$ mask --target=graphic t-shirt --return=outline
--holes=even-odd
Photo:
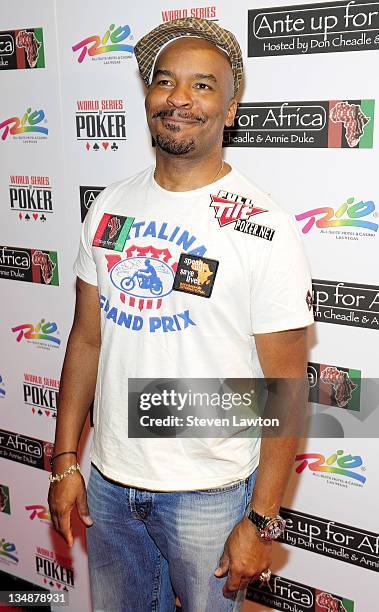
[[[254,334],[268,333],[309,326],[313,321],[311,306],[311,280],[301,242],[294,224],[275,202],[234,168],[224,177],[206,186],[186,192],[171,192],[160,187],[154,179],[152,167],[133,177],[111,185],[100,193],[85,219],[75,271],[82,280],[98,287],[100,301],[102,339],[94,406],[94,436],[90,459],[106,477],[128,485],[153,490],[190,490],[215,487],[246,478],[258,465],[260,439],[231,436],[223,438],[184,438],[148,439],[128,438],[128,378],[245,378],[262,376],[254,341]]]

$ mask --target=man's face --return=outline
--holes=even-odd
[[[183,155],[194,158],[203,156],[215,146],[221,146],[224,125],[232,125],[236,110],[236,102],[233,96],[233,75],[228,58],[221,50],[204,40],[188,37],[173,41],[160,54],[155,64],[153,79],[146,96],[145,105],[149,129],[158,147],[167,153],[175,155]]]

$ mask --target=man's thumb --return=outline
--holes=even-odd
[[[215,571],[214,574],[216,577],[220,577],[224,576],[227,572],[229,568],[229,560],[228,556],[224,553],[221,558],[219,564],[219,565]]]
[[[77,508],[80,518],[84,524],[88,527],[93,525],[93,521],[91,517],[87,502],[85,489],[84,488],[77,498]]]

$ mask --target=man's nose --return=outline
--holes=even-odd
[[[171,106],[177,107],[177,108],[181,107],[185,107],[187,108],[191,107],[193,102],[190,88],[184,84],[176,84],[174,88],[171,91],[167,98],[167,103]]]

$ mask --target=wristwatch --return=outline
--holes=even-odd
[[[281,536],[285,530],[286,522],[280,515],[273,517],[264,516],[259,514],[251,508],[251,509],[248,515],[249,520],[255,525],[261,538],[267,541],[275,540]]]

